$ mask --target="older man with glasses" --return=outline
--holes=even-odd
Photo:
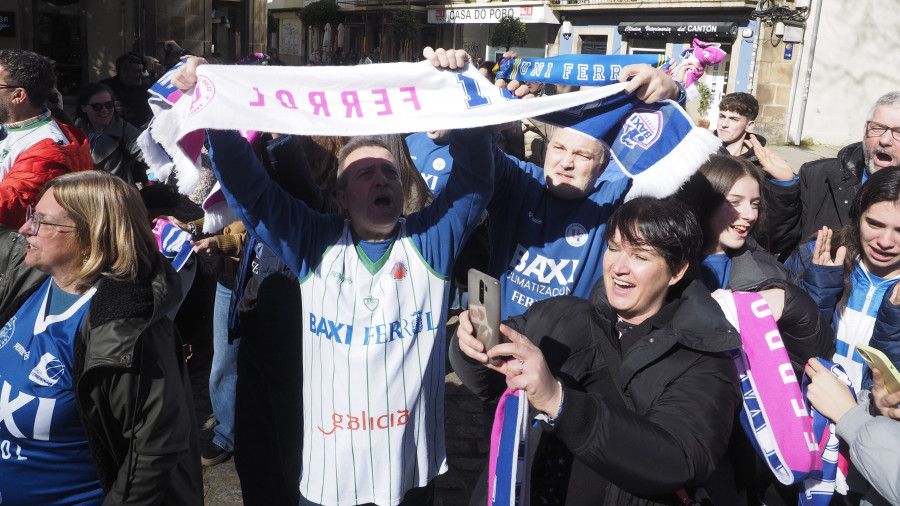
[[[86,138],[83,133],[55,120],[46,105],[47,98],[56,81],[51,61],[45,57],[25,50],[10,49],[0,51],[0,169],[0,223],[16,229],[26,220],[26,209],[36,202],[45,183],[56,176],[71,172],[93,169],[93,163]]]
[[[796,212],[800,214],[799,226],[788,232],[789,236],[777,239],[791,245],[790,250],[801,241],[806,241],[824,226],[834,230],[847,223],[850,204],[861,185],[873,174],[882,168],[900,165],[900,90],[882,95],[871,108],[864,124],[862,141],[846,146],[838,152],[837,157],[808,162],[801,166],[799,173],[800,194]]]

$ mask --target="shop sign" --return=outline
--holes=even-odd
[[[0,37],[15,37],[15,13],[10,11],[0,11]]]
[[[504,17],[514,17],[525,23],[546,23],[557,24],[558,22],[552,14],[547,15],[543,4],[534,6],[481,7],[438,8],[428,10],[428,23],[435,24],[498,23]]]
[[[626,36],[650,38],[655,37],[681,36],[690,37],[713,37],[718,36],[733,37],[737,36],[737,24],[732,22],[661,22],[657,23],[649,22],[631,22],[618,24],[618,33]]]

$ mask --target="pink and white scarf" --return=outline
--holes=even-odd
[[[743,409],[741,413],[741,423],[755,448],[778,480],[785,485],[803,481],[814,469],[821,469],[817,444],[810,421],[808,409],[773,315],[765,299],[757,293],[735,292],[720,290],[713,295],[731,323],[740,333],[743,345],[741,349],[733,351],[734,362],[738,369],[743,397]]]

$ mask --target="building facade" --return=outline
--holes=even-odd
[[[164,43],[172,39],[195,54],[206,55],[218,53],[224,61],[234,61],[251,52],[264,52],[266,47],[266,0],[7,0],[0,3],[0,48],[24,48],[44,54],[56,62],[59,89],[64,95],[73,96],[83,84],[115,75],[115,59],[124,53],[132,51],[157,57],[162,63],[165,59]]]

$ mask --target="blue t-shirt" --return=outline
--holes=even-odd
[[[5,504],[76,505],[99,504],[104,500],[84,430],[78,415],[72,376],[75,338],[85,317],[94,289],[82,295],[61,314],[48,316],[48,299],[52,282],[50,278],[30,297],[0,331],[0,413],[0,501]]]
[[[492,249],[489,273],[501,280],[501,318],[507,318],[524,313],[534,302],[556,296],[571,295],[588,298],[593,287],[602,277],[602,256],[606,246],[603,236],[608,218],[622,202],[631,182],[629,177],[616,177],[610,180],[600,179],[593,193],[582,199],[563,199],[546,190],[543,167],[502,155],[495,158],[496,175],[494,196],[487,207],[490,215]]]
[[[711,292],[723,288],[727,287],[732,263],[732,259],[724,253],[708,255],[702,259],[700,266],[701,270],[701,276],[704,283]]]

